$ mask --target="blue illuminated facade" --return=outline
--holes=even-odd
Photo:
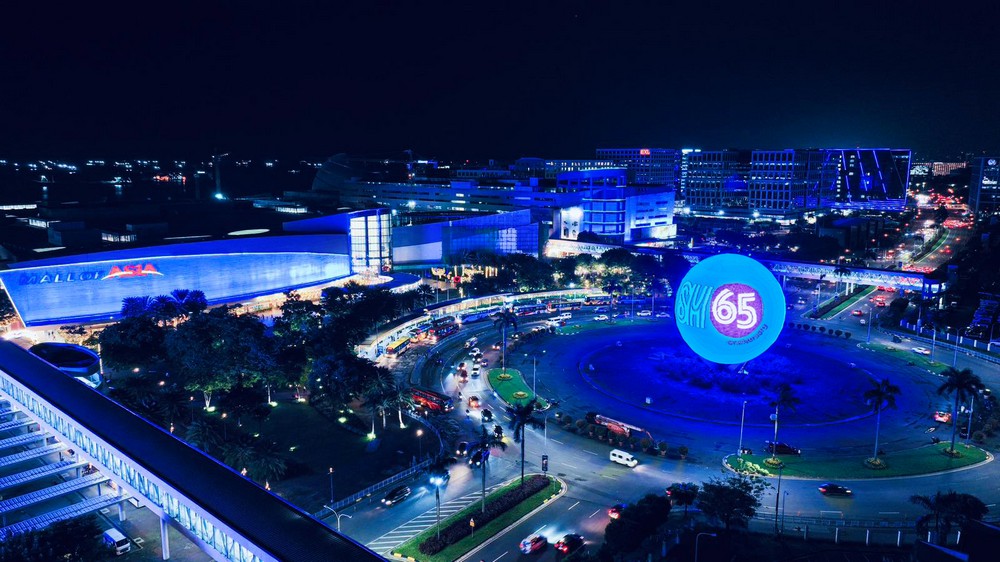
[[[14,264],[9,270],[0,271],[0,278],[25,326],[107,320],[117,317],[124,298],[133,297],[167,295],[177,289],[202,290],[210,304],[228,303],[328,283],[352,274],[347,235],[290,235],[195,242],[62,257]]]

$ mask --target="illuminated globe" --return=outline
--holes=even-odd
[[[786,309],[784,294],[778,282],[770,271],[755,260],[738,254],[722,254],[702,260],[683,278],[675,294],[675,316],[678,329],[683,339],[696,354],[710,361],[723,364],[744,363],[762,354],[776,341],[784,324]]]

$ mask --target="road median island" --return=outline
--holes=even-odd
[[[944,452],[950,447],[950,443],[942,443],[880,455],[880,460],[885,461],[885,468],[873,469],[865,466],[865,458],[853,456],[815,458],[807,456],[778,455],[783,464],[782,475],[788,477],[827,479],[869,479],[914,476],[937,473],[972,466],[993,458],[979,447],[955,444],[961,456],[953,457]],[[778,471],[765,463],[770,455],[743,455],[742,459],[747,471],[766,476],[776,476]],[[730,455],[726,460],[728,467],[741,472],[738,455]]]
[[[506,404],[513,405],[530,401],[533,395],[532,389],[525,381],[521,371],[509,367],[505,370],[501,368],[489,369],[487,376],[490,385],[497,394]],[[545,409],[549,404],[543,399],[538,397],[539,409]]]
[[[461,538],[432,554],[424,554],[420,547],[424,544],[424,551],[437,549],[442,544],[436,544],[437,527],[433,526],[393,550],[393,557],[424,562],[449,562],[460,558],[549,501],[562,490],[562,483],[557,479],[537,474],[526,477],[525,485],[537,490],[525,498],[503,509],[503,504],[519,494],[520,478],[514,480],[488,495],[486,501],[487,514],[493,511],[493,519],[485,522],[481,502],[477,501],[440,522],[441,540],[447,542],[448,536]],[[469,524],[470,520],[476,520],[475,533]]]

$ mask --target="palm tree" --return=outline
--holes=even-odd
[[[218,430],[217,424],[206,419],[197,419],[188,426],[185,436],[188,442],[192,445],[203,450],[206,454],[211,454],[211,448],[220,444],[222,440]]]
[[[481,431],[480,440],[470,446],[469,454],[471,458],[479,453],[485,457],[495,448],[505,451],[507,446],[503,439],[495,434],[487,431],[485,425],[481,425]],[[482,512],[485,512],[486,488],[486,481],[487,457],[480,463],[482,482]]]
[[[954,454],[957,427],[958,405],[979,392],[984,388],[983,381],[968,368],[960,370],[953,367],[949,367],[940,373],[946,379],[937,390],[938,395],[954,394],[954,402],[952,416],[953,427],[952,431],[950,453]]]
[[[413,408],[414,403],[411,390],[407,387],[399,385],[394,385],[389,391],[387,395],[389,407],[397,409],[399,424],[402,430],[405,426],[402,415],[402,410]]]
[[[188,316],[204,311],[207,307],[207,300],[203,292],[199,290],[178,289],[171,291],[170,296],[177,306],[183,315]]]
[[[120,313],[122,317],[127,318],[145,316],[149,310],[152,300],[149,296],[143,296],[141,297],[127,297],[122,300],[122,305]]]
[[[270,480],[277,480],[284,476],[287,470],[287,465],[285,460],[281,455],[279,449],[274,442],[258,444],[253,450],[253,456],[249,463],[248,472],[255,481],[269,483]]]
[[[925,508],[930,512],[917,520],[916,527],[919,533],[924,534],[931,530],[930,522],[933,518],[934,543],[944,545],[953,525],[957,525],[961,528],[967,525],[970,521],[979,520],[989,511],[986,505],[976,497],[969,494],[962,494],[952,491],[943,494],[939,491],[932,496],[914,495],[910,497],[910,502]]]
[[[430,285],[422,284],[417,287],[416,292],[417,299],[419,299],[425,307],[426,307],[430,299],[434,297],[435,293],[434,289]]]
[[[774,419],[774,440],[772,443],[772,462],[776,459],[778,431],[778,417],[780,408],[785,407],[794,411],[795,408],[801,401],[794,393],[791,387],[788,383],[782,383],[777,386],[775,399],[769,404],[775,408]]]
[[[511,418],[509,427],[513,432],[513,440],[517,443],[521,445],[521,486],[524,482],[525,454],[526,447],[525,434],[525,428],[543,429],[544,425],[543,422],[534,416],[538,403],[533,399],[525,403],[517,404],[506,408],[507,415]]]
[[[843,278],[851,274],[851,270],[847,267],[841,263],[837,263],[839,264],[834,268],[833,273],[837,276],[838,280],[838,288],[837,290],[839,294],[839,285],[843,282]]]
[[[255,456],[253,438],[247,435],[240,435],[239,437],[225,444],[222,450],[222,458],[226,464],[237,470],[247,468]]]
[[[872,387],[862,395],[867,400],[872,401],[872,407],[876,415],[877,420],[876,425],[875,444],[872,464],[878,465],[880,421],[881,411],[886,408],[896,408],[895,397],[902,391],[899,387],[890,383],[888,379],[884,379],[879,382],[872,381]]]

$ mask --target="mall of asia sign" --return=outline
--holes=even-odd
[[[707,360],[723,364],[737,364],[751,360],[766,351],[776,340],[784,324],[786,305],[783,291],[772,273],[757,261],[738,254],[722,254],[702,260],[682,279],[675,298],[675,317],[681,336],[693,351]]]

